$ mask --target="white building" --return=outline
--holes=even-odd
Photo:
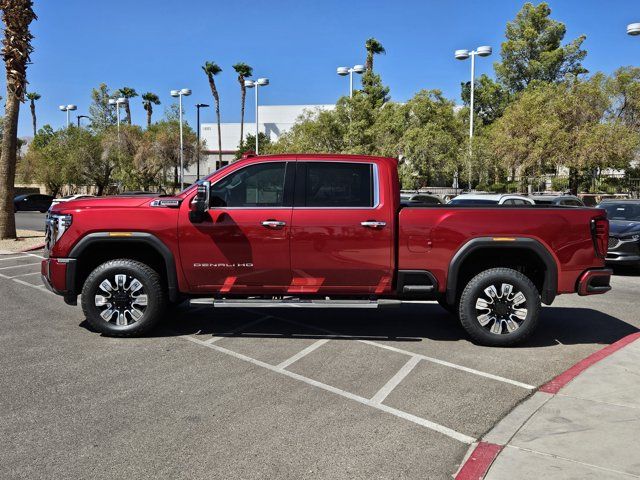
[[[290,129],[296,121],[305,111],[328,110],[335,108],[335,105],[267,105],[258,107],[259,132],[268,135],[271,141],[275,141],[284,133]],[[205,153],[201,156],[200,169],[201,177],[205,176],[216,169],[220,167],[218,151],[218,134],[217,123],[202,123],[201,128],[201,140],[205,146]],[[240,123],[220,123],[221,137],[222,166],[234,159],[240,142]],[[197,169],[195,163],[185,170],[185,183],[193,183],[196,179]],[[248,134],[255,135],[255,122],[244,122],[244,133],[245,139]]]

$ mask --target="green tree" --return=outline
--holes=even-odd
[[[215,76],[221,72],[223,68],[219,67],[215,62],[206,61],[202,68],[207,77],[208,81],[215,103],[217,121],[218,137],[218,143],[219,159],[222,163],[221,129],[220,108],[220,103],[219,94],[215,82]]]
[[[245,112],[246,90],[245,81],[247,77],[251,77],[253,74],[253,70],[250,66],[245,63],[239,62],[232,66],[238,75],[237,79],[239,83],[241,92],[241,112],[240,141],[240,145],[242,145],[244,138],[244,118]],[[254,139],[255,142],[255,136]]]
[[[132,121],[131,120],[130,99],[135,97],[139,95],[138,94],[135,89],[128,87],[123,87],[116,91],[117,96],[126,98],[128,102],[124,103],[126,116],[126,123],[131,125]]]
[[[513,21],[508,23],[506,29],[506,40],[501,46],[502,61],[494,64],[498,80],[512,92],[522,91],[535,80],[546,82],[559,82],[568,74],[577,75],[588,72],[581,63],[587,52],[580,47],[587,37],[583,35],[563,46],[562,42],[566,33],[566,25],[550,18],[551,10],[546,2],[535,6],[527,2],[518,13]]]
[[[32,119],[33,134],[36,135],[37,131],[37,126],[36,111],[35,102],[41,98],[41,95],[35,92],[27,92],[26,97],[30,102],[30,108]]]
[[[240,145],[235,155],[235,159],[240,159],[246,153],[251,152],[255,153],[255,135],[248,133],[246,137]],[[259,132],[258,137],[258,146],[260,152],[271,152],[270,148],[271,144],[270,138],[263,132]]]
[[[100,132],[116,124],[116,115],[115,108],[109,104],[109,100],[113,97],[112,96],[107,85],[102,82],[98,87],[93,89],[91,94],[92,102],[89,107],[89,115],[91,119],[91,129],[95,132]]]
[[[373,72],[374,56],[387,53],[385,49],[379,41],[372,37],[366,40],[365,46],[367,53],[366,59],[365,66],[367,72]]]
[[[142,95],[143,107],[147,114],[147,127],[151,127],[151,122],[153,111],[153,105],[158,105],[161,103],[159,97],[155,94],[151,92],[147,92]]]
[[[475,82],[474,91],[474,114],[486,125],[490,124],[500,117],[511,100],[511,96],[504,86],[490,78],[486,74],[482,74]],[[461,96],[465,106],[470,106],[470,81],[461,83]]]
[[[634,129],[640,132],[640,68],[636,67],[620,67],[607,81],[607,91],[611,98],[611,107],[608,113],[610,118],[617,119]]]
[[[5,113],[2,125],[2,142],[0,150],[0,239],[16,238],[14,208],[13,204],[18,142],[17,133],[20,102],[24,100],[24,96],[27,83],[26,73],[33,47],[31,43],[33,36],[29,29],[31,22],[37,19],[31,0],[0,0],[0,10],[2,14],[2,22],[4,26],[4,35],[2,43],[2,54],[5,64],[6,78]]]

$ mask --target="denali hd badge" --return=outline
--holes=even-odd
[[[248,268],[252,268],[254,263],[236,263],[232,264],[226,263],[193,263],[194,268],[243,268],[241,267]]]

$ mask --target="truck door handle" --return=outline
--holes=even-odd
[[[285,226],[287,222],[273,220],[269,219],[271,220],[266,220],[261,222],[262,226],[269,228],[280,228]]]
[[[369,220],[370,221],[365,221],[361,222],[361,226],[368,228],[382,228],[386,226],[386,222]]]

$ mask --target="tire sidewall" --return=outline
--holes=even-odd
[[[540,294],[531,280],[521,273],[515,270],[504,268],[497,268],[484,271],[474,277],[466,286],[461,297],[459,307],[460,322],[472,339],[481,344],[489,346],[511,346],[521,342],[528,338],[535,329],[537,325],[541,307],[540,302]],[[521,291],[526,297],[527,316],[518,329],[512,333],[499,335],[491,333],[478,323],[475,305],[478,298],[489,285],[498,285],[502,283],[510,283],[517,290]]]
[[[130,260],[113,260],[100,265],[87,277],[82,290],[82,308],[88,321],[92,327],[101,333],[118,336],[139,335],[151,329],[162,315],[166,302],[161,288],[158,274],[145,264]],[[147,297],[147,306],[142,317],[132,324],[124,326],[105,321],[100,315],[100,311],[95,305],[95,296],[99,291],[99,284],[106,279],[113,281],[115,274],[123,274],[137,278],[142,284]]]

